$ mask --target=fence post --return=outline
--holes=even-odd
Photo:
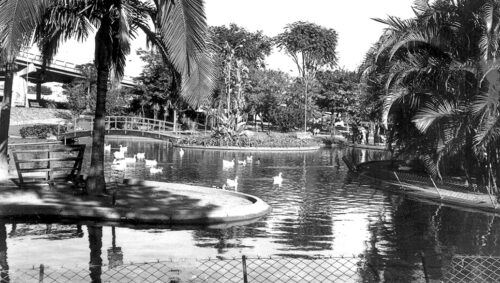
[[[424,252],[422,252],[420,253],[421,259],[423,270],[425,281],[427,283],[429,283],[429,279],[428,274],[426,267],[425,255]]]
[[[247,274],[246,257],[245,255],[242,255],[242,259],[243,275],[243,281],[244,283],[248,283]]]
[[[39,283],[43,282],[44,278],[44,266],[42,263],[39,268]]]
[[[403,188],[403,191],[407,190],[405,189],[407,188],[403,186],[396,172],[394,170],[393,172],[396,178],[399,183],[401,188]]]
[[[431,179],[431,180],[436,190],[437,191],[440,198],[440,199],[444,199],[443,198],[439,190],[431,176],[428,177]]]

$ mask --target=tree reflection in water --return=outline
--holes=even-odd
[[[102,265],[101,251],[102,245],[102,227],[93,226],[91,225],[87,225],[89,241],[90,255],[90,260],[89,267],[91,282],[94,283],[101,283]]]
[[[10,282],[9,273],[9,266],[7,260],[7,232],[6,227],[4,223],[0,223],[0,282]]]

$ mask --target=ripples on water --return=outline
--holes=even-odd
[[[116,242],[123,250],[125,262],[175,258],[238,257],[242,254],[260,256],[282,255],[307,257],[314,256],[356,256],[361,254],[375,261],[396,259],[411,264],[420,264],[420,253],[424,252],[432,263],[439,265],[444,257],[452,253],[499,255],[498,238],[500,227],[498,219],[490,215],[463,211],[412,200],[380,190],[348,173],[344,164],[340,161],[343,155],[348,154],[359,161],[385,158],[385,152],[343,149],[322,149],[316,152],[300,153],[258,153],[193,150],[186,149],[182,158],[177,150],[161,142],[143,141],[111,140],[113,151],[118,150],[119,144],[128,145],[128,157],[138,152],[146,152],[146,159],[156,159],[163,172],[152,176],[142,161],[128,165],[124,173],[110,171],[111,155],[106,156],[106,174],[112,178],[133,178],[201,185],[210,187],[222,185],[227,178],[239,177],[239,191],[257,196],[270,204],[273,210],[269,215],[252,224],[221,229],[145,229],[116,228]],[[52,225],[52,231],[47,233],[45,225],[35,225],[17,224],[16,231],[7,238],[10,265],[19,267],[36,265],[41,263],[54,265],[83,264],[88,263],[88,246],[87,229],[83,225],[83,233],[77,233],[75,225]],[[260,165],[237,166],[228,170],[222,170],[222,159],[242,159],[252,154],[254,162],[260,158]],[[111,246],[111,227],[104,226],[103,231],[103,249]],[[284,179],[281,187],[272,187],[272,180],[281,171]],[[7,224],[7,231],[13,230],[12,224]],[[88,168],[89,160],[88,156],[84,168]]]

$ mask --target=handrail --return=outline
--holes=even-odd
[[[105,116],[105,129],[108,133],[112,130],[121,130],[125,132],[125,134],[129,131],[140,132],[143,136],[145,133],[158,135],[158,137],[167,135],[168,136],[176,135],[179,133],[174,128],[174,122],[141,117],[119,116]],[[73,134],[76,138],[78,132],[86,132],[90,131],[92,135],[94,118],[92,117],[74,117],[72,121],[68,123],[58,125],[58,136],[62,136],[63,132],[65,137],[69,137]]]

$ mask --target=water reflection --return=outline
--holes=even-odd
[[[90,246],[90,273],[97,279],[101,271],[93,265],[102,262],[101,248],[107,246],[107,256],[110,268],[130,261],[135,262],[174,258],[238,257],[242,254],[264,256],[279,255],[299,257],[326,256],[363,256],[371,263],[363,273],[367,280],[376,280],[372,267],[380,280],[404,282],[415,280],[422,272],[422,255],[424,255],[431,279],[441,278],[440,267],[446,264],[452,254],[487,255],[500,255],[498,239],[500,224],[496,216],[466,211],[410,199],[381,190],[351,174],[340,160],[345,155],[357,162],[387,158],[386,152],[355,149],[324,149],[316,152],[298,153],[258,153],[191,150],[186,149],[182,157],[177,149],[160,142],[115,140],[110,143],[116,151],[120,144],[128,146],[129,155],[139,152],[146,152],[146,159],[156,159],[164,172],[152,176],[141,161],[128,165],[120,178],[135,178],[214,186],[220,186],[228,178],[239,177],[239,191],[258,196],[274,208],[268,216],[252,224],[219,229],[186,229],[182,228],[132,229],[120,227],[87,227],[88,238],[82,236],[81,226],[53,224],[48,233],[46,225],[9,224],[4,228],[15,232],[9,234],[9,259],[11,266],[30,266],[42,263],[55,265],[88,263]],[[249,155],[253,156],[253,163],[245,166],[238,165],[228,170],[222,170],[222,159],[244,160]],[[284,179],[281,187],[273,186],[273,179],[281,171]],[[112,155],[106,155],[107,175],[115,174],[110,169]],[[49,258],[42,256],[51,253],[61,255]],[[121,247],[127,251],[124,255]]]
[[[90,273],[90,278],[92,283],[101,283],[102,265],[101,251],[102,245],[102,227],[94,226],[92,225],[88,225],[87,228],[90,253],[89,269]]]

